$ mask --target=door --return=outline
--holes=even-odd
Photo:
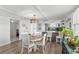
[[[17,21],[12,22],[14,21],[10,21],[10,38],[11,42],[13,42],[19,40],[18,38],[17,40]],[[18,26],[18,28],[19,28],[19,27]]]

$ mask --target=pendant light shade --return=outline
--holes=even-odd
[[[30,18],[30,22],[33,23],[37,23],[37,18],[35,14],[34,14],[32,18],[31,20]]]

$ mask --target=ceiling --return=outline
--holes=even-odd
[[[38,19],[49,20],[53,20],[60,19],[64,17],[70,13],[74,11],[73,10],[77,8],[77,6],[75,5],[2,5],[1,4],[0,9],[5,10],[11,13],[21,17],[32,18],[34,14],[36,15]]]

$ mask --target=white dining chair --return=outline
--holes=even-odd
[[[26,34],[22,34],[21,36],[22,42],[22,48],[21,53],[25,52],[24,51],[24,48],[27,48],[28,50],[28,55],[32,50],[32,49],[36,48],[36,45],[30,41],[31,39],[30,35]]]
[[[61,33],[60,31],[58,36],[56,36],[56,41],[58,44],[58,41],[61,45],[63,37],[62,31]]]
[[[47,34],[47,41],[48,39],[51,43],[52,33],[53,32],[48,31]]]
[[[46,34],[47,36],[46,32],[43,36],[41,41],[37,42],[36,43],[37,46],[41,46],[42,48],[43,53],[45,53],[46,46],[45,48],[46,42]]]
[[[56,42],[59,43],[57,42],[61,43],[62,41],[62,37],[60,36],[56,36]]]

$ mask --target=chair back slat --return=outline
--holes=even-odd
[[[51,37],[52,36],[52,32],[47,32],[47,36]]]
[[[26,34],[22,34],[21,36],[22,42],[23,47],[25,45],[29,45],[30,43],[30,35]]]
[[[43,37],[43,45],[45,45],[46,41],[46,32]]]

